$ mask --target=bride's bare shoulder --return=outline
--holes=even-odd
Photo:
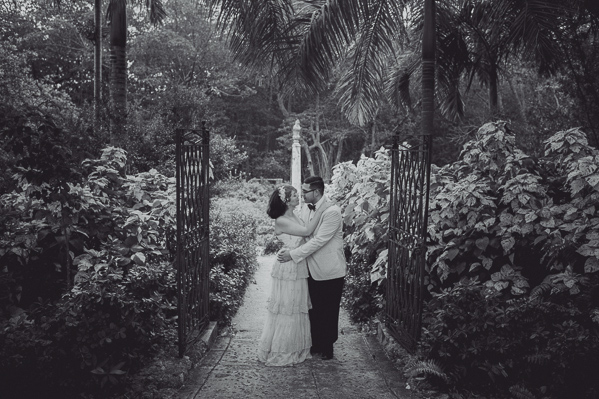
[[[283,233],[282,228],[283,226],[287,225],[288,221],[287,220],[288,218],[284,215],[282,215],[275,219],[275,223],[274,224],[275,226],[274,231],[275,235],[279,235]]]

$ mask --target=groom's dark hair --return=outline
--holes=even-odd
[[[323,196],[325,187],[324,182],[322,178],[318,176],[309,176],[311,177],[307,177],[304,181],[304,184],[308,184],[310,187],[310,189],[315,189],[319,191]]]

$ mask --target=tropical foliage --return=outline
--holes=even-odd
[[[340,163],[335,167],[332,184],[326,193],[342,207],[344,223],[344,241],[347,247],[348,271],[344,293],[344,302],[349,309],[352,320],[358,322],[368,321],[382,310],[384,285],[372,283],[371,273],[376,280],[382,277],[378,273],[384,273],[387,250],[387,231],[389,211],[389,175],[391,160],[386,150],[380,149],[373,158],[363,157],[355,165],[351,162]]]
[[[599,275],[597,244],[597,209],[599,198],[598,151],[589,146],[585,135],[578,128],[559,132],[545,141],[545,156],[534,160],[516,147],[514,137],[505,123],[486,124],[479,130],[476,139],[466,144],[458,161],[433,170],[431,178],[430,219],[428,229],[431,244],[428,249],[425,282],[427,292],[422,355],[440,364],[451,387],[484,392],[518,390],[527,391],[536,396],[561,397],[575,391],[578,397],[593,397],[598,388],[585,370],[595,367],[599,341],[596,333],[599,308],[596,291]],[[386,214],[371,205],[386,203],[389,171],[384,152],[375,159],[364,160],[358,165],[341,165],[336,171],[333,192],[346,199],[343,203],[345,221],[348,228],[347,244],[351,254],[350,270],[360,258],[362,245],[375,245],[385,238]],[[381,299],[370,295],[378,283],[384,285],[386,270],[386,250],[382,246],[369,249],[370,259],[362,269],[370,269],[372,285],[362,279],[361,291],[366,304],[350,297],[351,313],[356,320],[364,320],[376,314],[381,307]],[[355,285],[350,271],[350,290]],[[381,167],[365,169],[368,164]]]
[[[178,128],[197,128],[204,119],[211,134],[211,161],[214,168],[211,253],[213,317],[230,321],[255,266],[253,239],[268,251],[276,251],[263,201],[272,188],[242,181],[251,177],[288,178],[291,125],[301,120],[304,175],[316,173],[332,178],[331,195],[344,207],[349,267],[345,300],[355,321],[368,321],[384,304],[389,155],[384,149],[393,131],[410,143],[419,128],[423,92],[413,83],[421,78],[420,43],[424,14],[421,1],[211,1],[222,8],[220,32],[203,2],[163,2],[162,25],[149,25],[145,5],[160,6],[160,2],[128,2],[127,75],[111,78],[108,61],[100,69],[104,94],[120,94],[108,83],[127,83],[126,125],[120,148],[108,147],[113,117],[107,100],[99,104],[99,120],[95,124],[93,108],[95,24],[91,1],[0,1],[0,166],[5,172],[0,178],[0,363],[3,385],[9,378],[17,392],[0,387],[3,394],[26,398],[29,390],[87,393],[122,396],[122,386],[157,350],[173,343],[174,288],[171,262],[173,238],[172,190],[174,135]],[[597,293],[597,128],[599,124],[597,2],[540,0],[457,1],[437,0],[436,97],[433,156],[430,236],[433,243],[428,254],[427,299],[422,358],[408,372],[416,384],[423,372],[463,392],[497,390],[518,397],[598,396],[588,371],[596,369]],[[512,124],[485,125],[491,112]],[[222,33],[232,39],[234,55],[227,51]],[[109,4],[126,5],[120,0],[103,2],[102,16]],[[103,23],[104,35],[118,25]],[[105,40],[100,52],[109,53],[109,43]]]
[[[44,144],[38,153],[31,153],[36,147],[28,146],[29,152],[19,156],[18,185],[14,191],[0,196],[2,211],[2,228],[0,238],[0,288],[3,317],[0,323],[2,390],[8,397],[26,397],[52,393],[69,396],[86,392],[104,397],[121,392],[125,384],[161,348],[171,347],[176,341],[176,284],[173,263],[175,231],[174,180],[153,170],[133,175],[124,174],[127,157],[122,149],[110,147],[103,150],[101,158],[84,160],[82,174],[71,173],[56,136],[56,131],[47,126],[21,139]],[[210,306],[214,319],[226,324],[237,310],[256,264],[254,215],[244,202],[235,212],[224,212],[217,197],[211,212],[211,291]],[[44,156],[42,149],[53,145],[57,149]],[[21,148],[13,139],[14,148]]]

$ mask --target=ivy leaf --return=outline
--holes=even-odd
[[[529,223],[533,221],[539,217],[534,212],[530,212],[525,215],[525,219],[526,223]]]
[[[578,252],[580,255],[588,257],[589,256],[594,256],[596,248],[592,247],[587,244],[583,244],[578,248],[576,252]],[[586,267],[586,262],[585,264],[585,269]]]
[[[553,218],[549,218],[551,219],[543,220],[540,223],[541,226],[548,228],[552,228],[556,226],[555,221]]]
[[[493,264],[493,260],[485,257],[482,261],[483,266],[486,270],[490,270]]]
[[[477,239],[475,243],[476,247],[484,251],[487,247],[489,244],[489,239],[488,237],[485,237]]]
[[[533,226],[531,223],[527,223],[523,225],[521,229],[521,234],[524,235],[531,233],[533,230]]]
[[[505,253],[507,253],[512,249],[515,244],[515,239],[512,237],[506,237],[508,238],[504,238],[501,240],[501,244],[503,248]]]
[[[447,251],[447,257],[449,260],[453,260],[459,253],[459,249],[455,248],[453,248]]]
[[[593,273],[598,271],[599,269],[599,261],[597,258],[593,257],[587,259],[584,267],[585,273]]]
[[[583,180],[579,178],[571,182],[570,187],[571,185],[571,191],[572,195],[576,195],[579,192],[584,188],[584,180]]]

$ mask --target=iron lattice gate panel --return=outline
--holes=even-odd
[[[202,331],[209,323],[209,174],[209,134],[203,124],[201,131],[193,130],[177,130],[176,135],[176,201],[177,223],[177,254],[176,259],[178,306],[178,324],[179,356],[183,356],[187,347],[198,340]]]
[[[422,136],[420,146],[410,148],[399,145],[398,135],[395,135],[392,154],[389,240],[386,305],[385,312],[387,326],[396,340],[409,351],[414,350],[420,337],[422,316],[423,292],[423,283],[426,249],[425,241],[428,215],[428,197],[430,174],[430,136]]]

